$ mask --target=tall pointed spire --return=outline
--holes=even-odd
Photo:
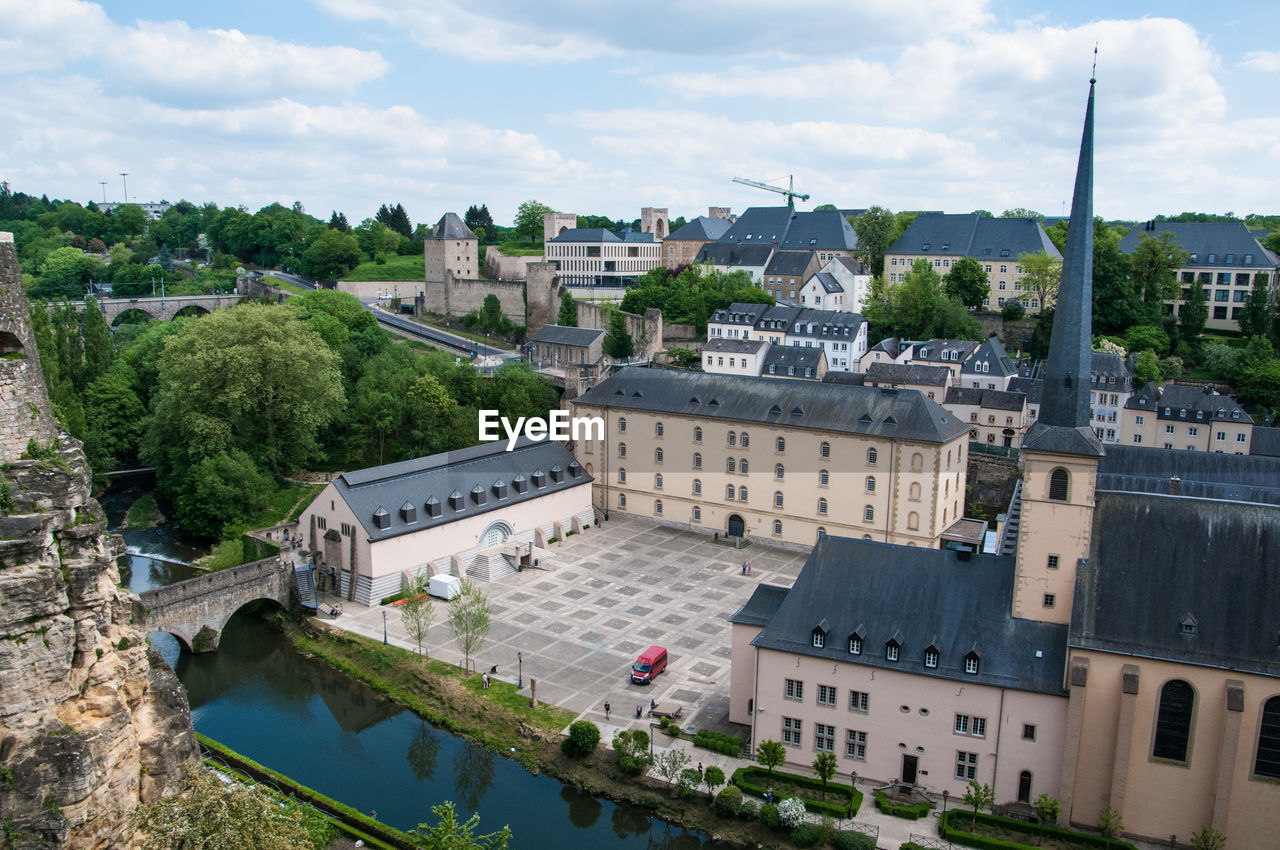
[[[1074,190],[1068,237],[1057,298],[1039,419],[1024,441],[1025,448],[1101,455],[1101,445],[1091,427],[1090,399],[1093,232],[1093,200],[1094,89],[1096,78],[1091,77]]]

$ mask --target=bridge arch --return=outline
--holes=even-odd
[[[183,652],[192,653],[192,641],[189,637],[174,630],[158,629],[148,629],[148,636],[155,634],[160,634],[167,635],[175,639]]]
[[[152,321],[158,318],[146,310],[135,307],[131,307],[118,312],[111,322],[111,327],[117,327],[126,324],[134,324],[146,321]]]
[[[180,317],[195,317],[209,315],[210,311],[206,307],[196,304],[189,304],[176,311],[173,316],[174,320]]]

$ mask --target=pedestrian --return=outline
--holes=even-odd
[[[747,562],[746,567],[746,572],[749,577],[750,574],[751,576],[752,566],[751,562]]]
[[[745,576],[747,573],[747,562],[742,562],[740,574]]]
[[[650,705],[650,713],[658,707],[655,699],[651,698]]]
[[[637,705],[635,711],[635,719],[641,719],[642,715],[643,709],[641,705]]]
[[[606,718],[606,722],[610,719],[610,715],[611,707],[610,703],[606,700],[603,705]]]
[[[490,686],[490,680],[489,675],[486,671],[482,676],[483,680],[483,689],[488,689]]]
[[[703,763],[699,762],[697,768],[697,770],[700,775],[704,773]]]

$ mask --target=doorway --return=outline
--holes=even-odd
[[[1025,770],[1020,773],[1017,796],[1017,801],[1023,803],[1030,803],[1031,799],[1032,785],[1032,775],[1030,771]]]
[[[918,757],[913,755],[904,755],[902,761],[902,783],[908,785],[914,786],[916,784],[918,768]]]
[[[731,537],[741,537],[745,536],[745,523],[743,519],[740,515],[734,514],[728,518],[727,534]]]

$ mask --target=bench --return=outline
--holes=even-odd
[[[682,705],[673,705],[661,704],[656,707],[649,710],[649,715],[656,717],[665,717],[669,719],[676,719],[680,717],[682,713]]]

